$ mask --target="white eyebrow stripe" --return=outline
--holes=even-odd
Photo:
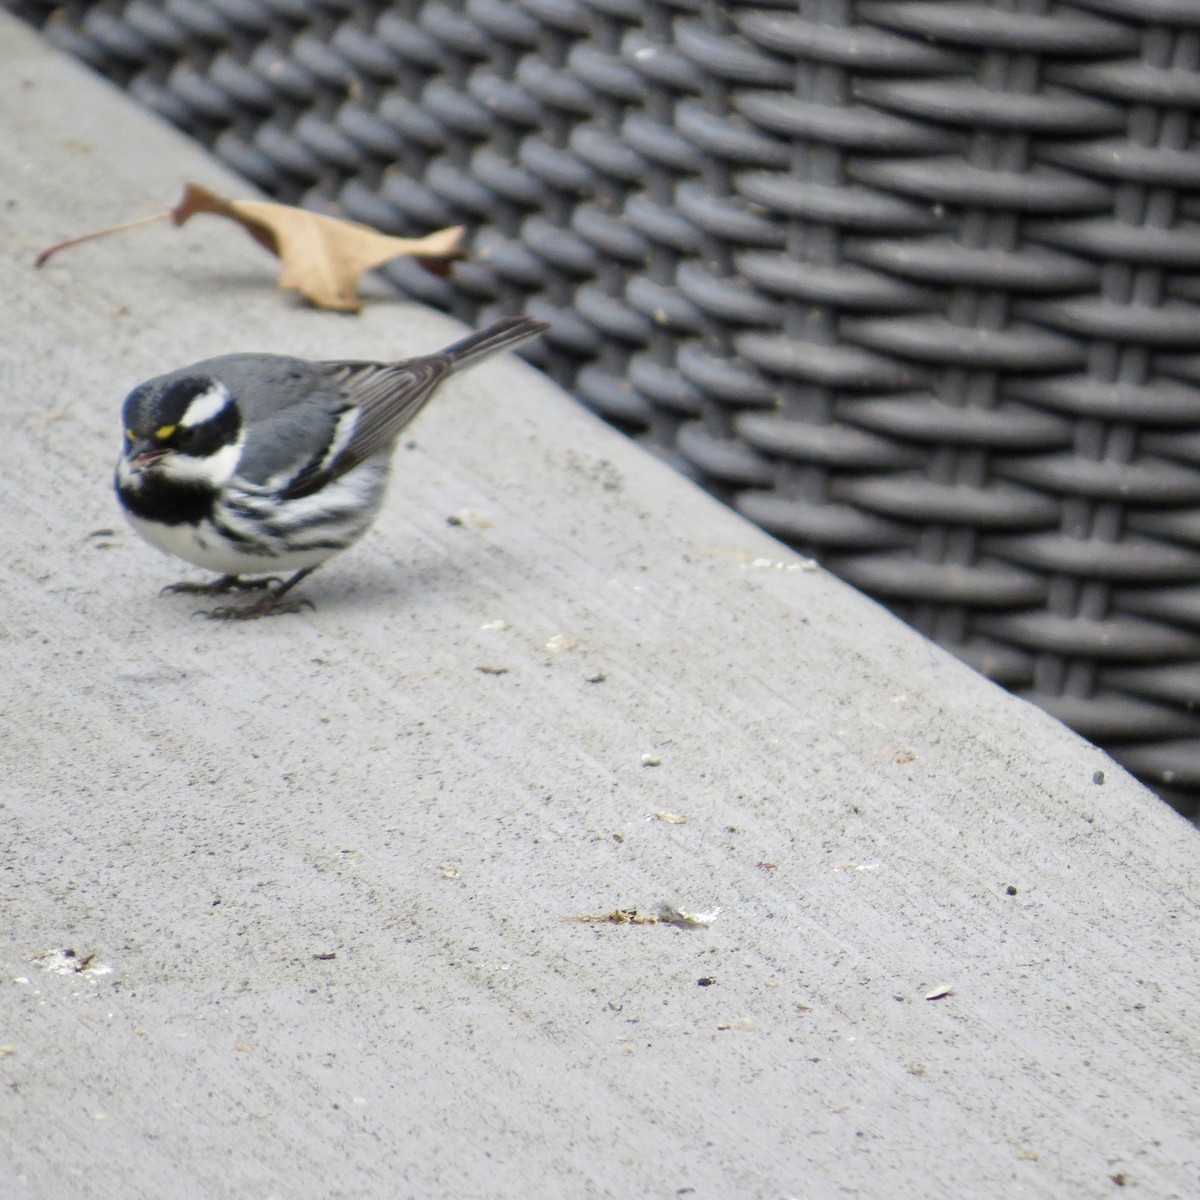
[[[190,428],[203,423],[217,416],[226,406],[230,398],[229,390],[219,381],[214,380],[209,388],[192,399],[179,422],[181,427]]]

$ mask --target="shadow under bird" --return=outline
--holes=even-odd
[[[125,441],[114,479],[118,498],[134,530],[153,546],[220,575],[212,584],[178,583],[163,590],[215,595],[246,589],[266,589],[256,603],[217,607],[206,615],[221,619],[249,619],[296,610],[304,603],[282,598],[326,559],[350,546],[371,526],[383,501],[396,439],[449,375],[537,336],[549,326],[531,317],[504,319],[435,353],[397,362],[313,361],[278,355],[246,353],[211,358],[144,382],[128,395],[123,410]],[[268,573],[293,572],[285,581]]]

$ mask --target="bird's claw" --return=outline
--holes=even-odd
[[[276,592],[270,592],[258,601],[252,604],[240,606],[221,606],[208,610],[199,610],[193,613],[193,617],[202,616],[210,620],[231,621],[242,621],[253,620],[265,617],[301,612],[305,609],[314,610],[315,606],[312,601],[306,598],[301,598],[285,601],[276,597]]]

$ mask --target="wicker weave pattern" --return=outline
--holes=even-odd
[[[595,409],[650,444],[747,515],[886,602],[936,640],[1109,748],[1180,803],[1200,780],[1200,447],[1199,4],[1194,0],[833,0],[719,5],[706,0],[136,0],[57,5],[9,0],[62,44],[213,147],[227,163],[272,193],[406,234],[464,220],[475,229],[473,258],[447,282],[406,264],[389,271],[405,290],[471,320],[521,308],[554,321],[545,365]]]

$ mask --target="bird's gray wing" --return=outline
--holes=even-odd
[[[297,494],[306,494],[314,488],[296,492],[297,485],[316,477],[329,457],[331,446],[337,435],[340,414],[352,411],[352,407],[333,393],[280,409],[247,428],[242,454],[238,464],[238,475],[248,482],[268,486],[287,497]]]
[[[233,392],[246,423],[245,444],[238,471],[247,481],[266,484],[281,478],[291,480],[282,493],[286,499],[310,495],[388,447],[422,409],[447,373],[524,342],[549,327],[530,317],[504,318],[455,342],[442,352],[393,363],[354,361],[314,362],[283,356],[255,354],[228,355],[198,363],[191,370],[220,378]]]
[[[327,382],[341,396],[348,407],[338,414],[329,453],[308,465],[285,491],[288,499],[312,494],[390,445],[398,435],[421,410],[451,367],[451,360],[441,353],[397,363],[344,362],[317,364],[325,369]],[[342,421],[347,422],[345,440],[340,435]]]

